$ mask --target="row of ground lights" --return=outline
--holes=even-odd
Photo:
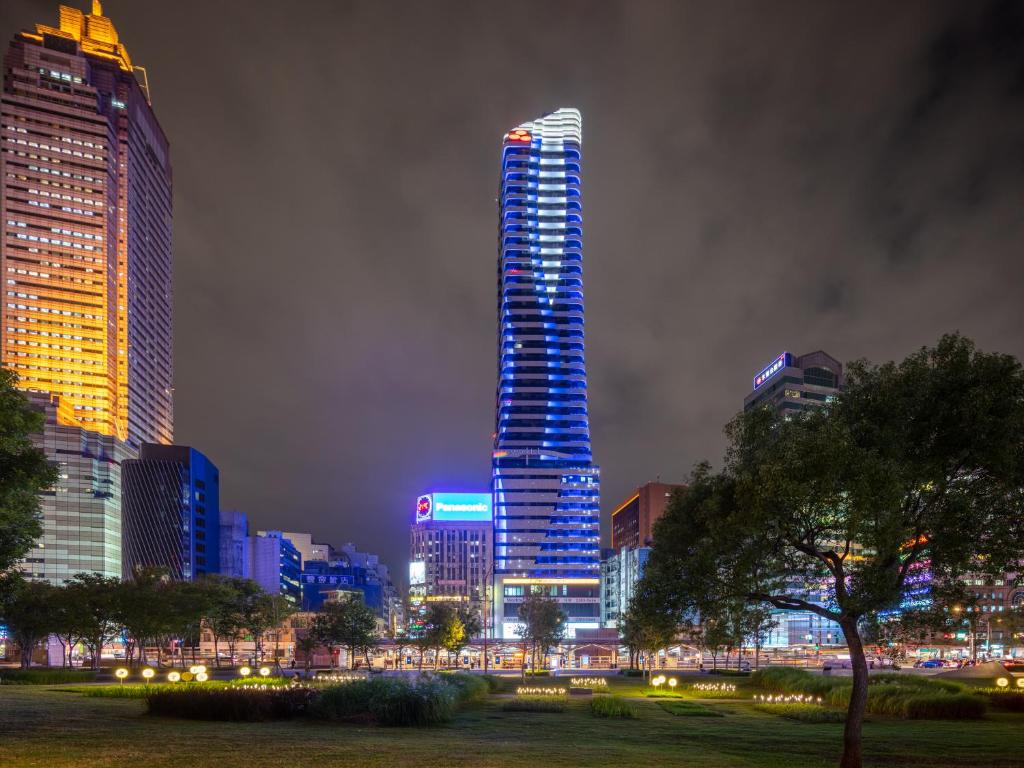
[[[188,672],[183,673],[176,671],[172,671],[167,674],[167,681],[171,683],[196,681],[197,682],[206,682],[209,678],[205,665],[196,665],[189,668]],[[114,673],[122,685],[124,681],[129,675],[129,670],[125,668],[118,668]],[[142,670],[141,674],[147,684],[156,674],[154,669],[147,667]],[[243,666],[238,671],[243,678],[247,678],[254,672],[249,666]],[[268,666],[259,667],[258,674],[263,677],[269,677],[272,671]]]

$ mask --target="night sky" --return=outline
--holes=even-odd
[[[403,580],[414,497],[423,490],[487,489],[496,375],[496,197],[502,132],[562,105],[582,110],[587,353],[594,458],[602,467],[604,520],[633,487],[649,480],[681,481],[696,461],[722,457],[722,426],[740,409],[753,375],[780,352],[824,350],[841,359],[893,360],[958,329],[989,350],[1024,356],[1024,3],[948,2],[518,2],[309,2],[108,0],[105,5],[134,61],[148,68],[155,110],[171,141],[175,181],[175,439],[203,450],[222,470],[222,507],[248,511],[253,528],[309,530],[319,539],[377,552]],[[4,38],[37,22],[57,24],[57,2],[2,0],[0,28]]]

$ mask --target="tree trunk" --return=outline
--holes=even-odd
[[[840,622],[850,652],[853,677],[853,686],[844,729],[842,757],[839,768],[862,768],[862,729],[868,693],[868,668],[863,643],[858,630],[856,619],[845,619]]]
[[[218,669],[220,665],[219,660],[218,634],[214,631],[213,636],[214,651],[215,661],[215,665]]]

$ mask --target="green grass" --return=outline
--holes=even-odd
[[[781,704],[754,704],[754,709],[801,722],[818,724],[827,723],[842,723],[846,720],[844,711],[817,705],[785,703]]]
[[[502,711],[503,696],[491,696],[478,705],[459,710],[449,724],[427,729],[402,729],[300,719],[256,723],[210,722],[146,716],[144,701],[112,698],[88,698],[45,686],[0,686],[0,766],[7,768],[164,768],[185,765],[195,768],[275,768],[286,761],[287,745],[300,744],[303,754],[316,755],[316,764],[368,768],[413,764],[418,768],[575,768],[581,764],[598,768],[646,768],[652,765],[674,768],[834,768],[838,761],[841,725],[814,726],[755,710],[750,700],[722,700],[711,705],[726,717],[673,717],[658,704],[692,703],[678,700],[634,700],[638,718],[625,720],[592,717],[588,700],[569,698],[562,713],[554,715]],[[865,768],[1020,768],[1024,714],[993,711],[983,720],[961,723],[895,719],[874,715],[865,727]],[[629,695],[630,688],[613,684],[614,694]]]
[[[636,707],[620,696],[606,696],[593,697],[590,704],[591,713],[595,716],[609,718],[633,718],[637,717]]]
[[[694,701],[682,700],[674,701],[659,701],[658,706],[666,712],[674,716],[691,717],[724,717],[723,713],[717,710],[712,709],[704,705]]]
[[[544,697],[516,696],[511,699],[505,700],[501,706],[503,712],[527,712],[550,713],[560,713],[565,711],[567,703],[565,697],[549,696]]]

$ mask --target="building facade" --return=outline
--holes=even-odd
[[[529,594],[541,594],[557,600],[567,616],[567,633],[571,638],[577,628],[597,628],[600,622],[599,469],[593,464],[589,429],[584,340],[583,261],[581,186],[581,116],[577,110],[564,108],[511,130],[502,137],[499,200],[498,318],[498,377],[492,475],[494,524],[495,632],[500,637],[515,638],[519,607]]]
[[[629,498],[615,509],[611,516],[612,530],[612,548],[617,550],[650,546],[653,539],[653,525],[664,513],[674,491],[686,487],[679,484],[666,484],[658,482],[651,482],[637,488]]]
[[[122,531],[123,577],[128,580],[139,567],[162,567],[173,580],[190,580],[220,572],[220,545],[219,470],[205,455],[192,447],[143,443],[138,458],[124,462],[122,466]]]
[[[62,406],[59,398],[37,393],[29,393],[30,404],[45,415],[44,433],[33,436],[33,442],[58,466],[59,480],[53,489],[42,494],[40,500],[43,534],[21,563],[20,568],[27,578],[47,581],[58,586],[81,571],[119,579],[122,574],[122,466],[137,455],[134,449],[115,437],[68,424],[60,415]]]
[[[248,518],[245,513],[235,510],[223,510],[220,514],[219,547],[220,573],[225,576],[240,578],[252,578],[251,549],[249,534]]]
[[[476,610],[490,624],[492,618],[485,604],[491,596],[493,523],[492,498],[489,493],[436,493],[418,496],[410,532],[410,604],[415,609],[431,602],[448,602]]]
[[[650,553],[650,547],[624,547],[618,550],[612,549],[602,551],[601,576],[602,593],[601,614],[601,627],[610,628],[619,627],[628,609]]]
[[[280,594],[297,607],[302,604],[302,588],[301,584],[302,562],[300,551],[279,531],[267,531],[262,535],[249,537],[250,549],[251,578],[270,594]]]
[[[17,373],[21,389],[60,396],[59,422],[125,441],[136,447],[145,442],[170,443],[173,438],[172,381],[171,171],[168,144],[149,101],[143,70],[133,64],[110,19],[103,16],[100,2],[94,0],[91,14],[60,5],[58,27],[41,25],[16,35],[6,51],[0,122],[0,200],[4,229],[0,244],[0,269],[4,276],[4,294],[0,309],[0,362]]]
[[[283,536],[289,540],[300,552],[303,564],[313,561],[320,561],[329,562],[334,556],[333,547],[329,544],[314,541],[311,533],[289,532],[282,532]],[[258,531],[257,536],[267,536],[267,531]]]
[[[831,402],[841,391],[844,385],[843,368],[840,362],[822,350],[798,356],[783,352],[754,377],[752,390],[744,400],[744,411],[765,405],[781,414],[812,410]]]

